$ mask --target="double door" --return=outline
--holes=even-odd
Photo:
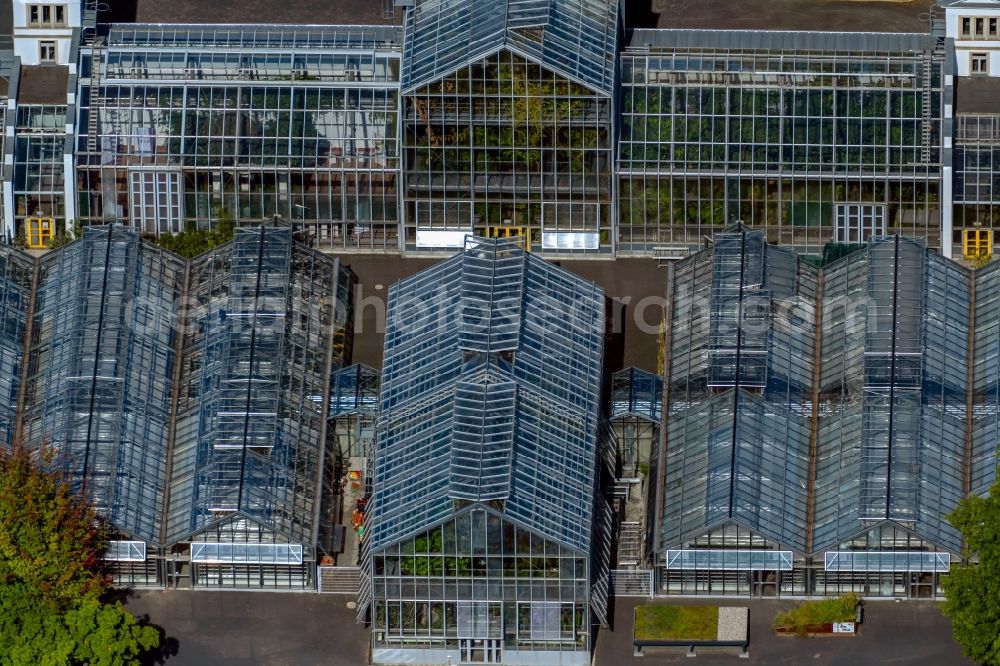
[[[460,659],[462,664],[497,664],[501,663],[502,650],[502,639],[460,639]]]

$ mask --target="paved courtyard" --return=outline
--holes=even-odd
[[[356,624],[354,611],[346,608],[347,596],[310,593],[278,593],[231,591],[178,591],[141,591],[127,602],[128,608],[138,616],[148,615],[151,623],[162,628],[167,638],[167,655],[159,661],[152,660],[148,663],[165,663],[171,666],[210,666],[218,664],[229,666],[300,666],[326,664],[337,666],[362,666],[366,664],[369,634],[365,626]]]
[[[657,372],[658,332],[665,290],[666,270],[651,259],[619,259],[614,261],[602,260],[562,260],[555,263],[581,277],[595,282],[604,289],[606,297],[613,299],[609,309],[613,314],[605,355],[607,372],[613,372],[624,367],[635,366],[653,372]],[[353,255],[338,255],[344,264],[350,266],[358,277],[358,285],[355,294],[355,325],[353,347],[353,361],[381,369],[384,334],[385,306],[389,287],[394,283],[440,261],[436,259],[404,258],[397,256]]]
[[[327,664],[338,666],[362,666],[366,663],[368,631],[354,622],[354,612],[346,608],[347,596],[289,593],[186,591],[143,591],[128,601],[128,606],[136,615],[148,614],[150,621],[163,629],[168,639],[168,656],[159,662],[175,666],[202,666],[214,664],[268,666]],[[857,637],[831,638],[776,637],[768,630],[775,613],[794,604],[780,601],[698,600],[674,600],[670,603],[715,603],[750,606],[750,660],[740,660],[733,651],[728,653],[702,651],[696,659],[687,659],[682,652],[649,652],[642,658],[633,657],[631,642],[632,608],[643,600],[618,599],[615,630],[599,632],[594,662],[595,666],[650,666],[685,663],[689,666],[795,666],[806,663],[821,666],[862,666],[887,664],[893,666],[972,666],[951,638],[949,623],[932,602],[867,602],[864,626]]]
[[[867,666],[871,665],[912,666],[972,666],[973,662],[964,658],[958,645],[952,640],[950,624],[933,602],[913,602],[871,601],[865,603],[865,620],[857,637],[827,637],[805,638],[775,636],[769,629],[776,612],[795,606],[794,602],[776,601],[704,600],[673,600],[669,603],[714,604],[750,607],[750,659],[739,659],[735,650],[701,651],[695,659],[686,658],[683,650],[648,652],[642,657],[634,657],[632,647],[632,610],[644,600],[618,599],[615,610],[616,623],[615,631],[602,631],[598,638],[595,660],[596,666],[655,666],[659,664],[685,663],[689,666],[797,666],[803,664],[822,666]]]

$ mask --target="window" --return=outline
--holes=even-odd
[[[181,176],[179,172],[152,169],[137,169],[130,171],[131,189],[130,196],[132,225],[138,227],[144,234],[159,235],[177,233],[181,232],[182,220],[181,200],[182,196]]]
[[[988,53],[982,52],[974,52],[970,54],[970,74],[975,75],[988,75],[989,71],[989,64]]]
[[[45,40],[47,41],[39,41],[39,59],[41,63],[57,63],[56,41]]]
[[[67,27],[66,19],[67,9],[65,5],[47,5],[34,4],[27,5],[28,27],[36,28],[59,27]]]
[[[960,37],[964,39],[995,39],[998,35],[998,18],[972,17],[962,17],[960,20]]]
[[[835,209],[834,242],[839,243],[863,243],[872,237],[886,234],[886,221],[885,206],[880,204],[836,204]]]

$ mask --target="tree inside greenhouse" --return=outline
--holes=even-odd
[[[37,664],[57,665],[90,664],[94,666],[136,664],[140,655],[156,648],[160,640],[157,629],[141,625],[120,601],[108,601],[109,581],[100,571],[100,554],[107,545],[107,532],[91,505],[53,470],[55,457],[44,453],[37,462],[23,447],[0,452],[0,663],[4,665]]]
[[[1000,596],[1000,485],[994,485],[987,497],[973,496],[963,500],[948,519],[961,532],[965,540],[968,556],[977,562],[954,567],[943,583],[947,599],[943,607],[944,612],[952,621],[954,638],[962,647],[965,654],[977,662],[992,666],[1000,666],[1000,604],[996,603]]]

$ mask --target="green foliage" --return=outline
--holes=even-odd
[[[713,640],[717,639],[718,615],[718,606],[711,606],[642,605],[635,608],[635,640]]]
[[[199,229],[191,224],[185,230],[177,234],[159,236],[155,242],[165,249],[188,259],[195,257],[215,247],[230,241],[233,237],[235,225],[224,209],[219,209],[217,213],[217,224],[210,230]]]
[[[72,661],[93,665],[116,666],[135,663],[136,658],[143,652],[159,646],[159,634],[154,628],[139,625],[135,617],[122,606],[121,602],[101,603],[98,598],[86,598],[79,606],[64,614],[63,621],[75,645]]]
[[[988,254],[981,254],[967,261],[972,269],[977,270],[984,268],[992,262],[992,256]]]
[[[104,591],[104,580],[95,572],[99,555],[106,542],[106,536],[91,508],[54,475],[40,470],[19,446],[13,452],[0,455],[0,584],[7,585],[22,583],[37,591],[47,600],[62,606],[89,594]]]
[[[52,455],[44,452],[38,465],[21,446],[0,453],[0,666],[88,664],[106,666],[134,664],[141,653],[159,645],[159,633],[151,627],[141,626],[119,602],[108,604],[101,602],[109,583],[99,570],[101,550],[107,545],[107,535],[91,506],[54,472],[47,471],[52,465]]]
[[[839,598],[805,602],[792,610],[777,613],[772,627],[789,629],[799,632],[805,632],[808,627],[839,622],[849,622],[854,620],[859,599],[856,594],[849,594]]]
[[[70,221],[67,225],[67,230],[57,233],[50,245],[48,249],[57,249],[67,245],[82,237],[83,233],[83,227],[81,222],[77,221]]]
[[[942,611],[951,619],[954,638],[963,648],[964,654],[979,663],[993,666],[1000,665],[1000,606],[997,602],[1000,597],[1000,486],[994,485],[987,497],[973,496],[961,501],[958,507],[948,518],[952,525],[962,533],[966,544],[967,558],[976,557],[979,563],[953,566],[949,575],[942,580],[946,598]]]

